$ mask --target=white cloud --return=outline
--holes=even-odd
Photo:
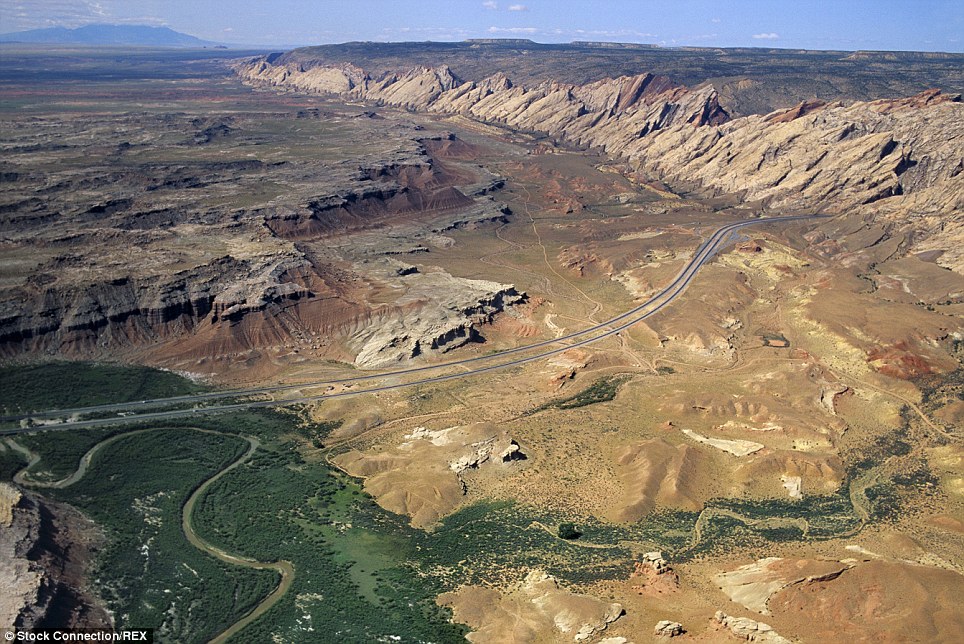
[[[528,10],[528,6],[520,4],[515,4],[508,7],[508,11],[519,12]]]
[[[580,38],[586,37],[590,37],[642,39],[650,39],[657,38],[659,34],[644,32],[640,32],[632,30],[589,30],[577,29],[572,32],[573,36]]]
[[[493,26],[488,28],[487,32],[494,34],[498,33],[519,34],[536,34],[539,30],[533,27],[516,27],[502,28]]]
[[[711,22],[714,23],[720,23],[721,21],[721,19],[717,17],[713,17],[715,18],[711,18]]]
[[[774,40],[779,39],[779,34],[772,32],[766,33],[755,34],[751,37],[755,39],[770,40]]]
[[[485,8],[491,10],[498,10],[498,3],[493,0],[488,0],[482,3],[482,5]]]

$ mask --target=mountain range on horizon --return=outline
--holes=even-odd
[[[121,46],[150,46],[180,48],[203,47],[226,47],[224,44],[205,40],[164,27],[137,25],[91,24],[76,28],[54,27],[0,34],[0,43],[59,44]]]

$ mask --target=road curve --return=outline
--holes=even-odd
[[[335,385],[348,385],[379,379],[424,373],[430,371],[491,361],[508,356],[561,344],[554,349],[490,365],[443,375],[374,387],[279,400],[246,402],[195,409],[172,410],[73,422],[66,422],[21,429],[0,429],[0,435],[22,433],[26,431],[65,429],[191,416],[198,413],[213,413],[260,407],[273,407],[385,391],[467,377],[519,365],[541,359],[612,336],[660,311],[684,292],[702,266],[710,260],[734,231],[753,225],[824,218],[828,215],[812,214],[742,220],[720,227],[702,244],[670,284],[641,304],[600,324],[556,338],[480,356],[429,365],[338,379],[259,388],[230,390],[187,396],[50,411],[2,417],[0,421],[17,421],[29,418],[38,419],[66,417],[73,415],[117,411],[135,412],[154,406],[202,402],[234,397],[249,396]],[[583,338],[576,342],[565,344],[577,338]]]

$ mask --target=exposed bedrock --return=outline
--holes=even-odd
[[[664,77],[647,74],[602,80],[584,85],[545,82],[533,87],[517,86],[501,72],[481,81],[462,81],[449,67],[421,67],[374,77],[353,66],[317,66],[297,60],[297,52],[269,61],[263,57],[237,63],[236,71],[247,84],[335,95],[409,109],[456,114],[525,131],[539,131],[578,146],[599,148],[659,172],[666,179],[721,193],[742,193],[744,198],[784,209],[802,209],[881,220],[888,238],[911,235],[911,247],[939,251],[938,263],[964,273],[964,173],[964,134],[959,126],[964,114],[960,96],[947,96],[934,89],[909,98],[844,104],[811,101],[769,114],[732,118],[721,106],[718,92],[709,84],[690,89],[676,86]]]
[[[205,207],[118,187],[117,197],[69,189],[76,201],[36,200],[26,213],[0,214],[6,249],[42,248],[34,273],[0,288],[0,357],[43,353],[75,358],[118,358],[125,351],[137,351],[138,359],[199,371],[219,371],[226,361],[246,361],[268,350],[275,355],[310,354],[351,361],[359,349],[358,365],[376,365],[449,349],[482,339],[479,327],[523,297],[508,285],[460,280],[439,272],[430,276],[402,275],[381,279],[353,265],[418,246],[424,233],[503,222],[509,209],[483,196],[501,187],[503,180],[483,169],[457,162],[476,153],[474,147],[450,134],[404,133],[386,156],[364,157],[335,167],[320,180],[293,162],[274,178],[295,182],[300,188],[282,200],[255,203],[244,208]],[[370,304],[371,291],[387,288],[412,294],[399,303]],[[170,183],[184,168],[153,168],[134,183],[148,192],[145,176]],[[192,123],[217,140],[235,123]],[[378,228],[392,228],[393,234],[360,244],[357,236]],[[233,164],[217,162],[203,167],[235,172]],[[354,234],[351,245],[328,243]]]
[[[54,351],[70,355],[96,352],[99,347],[145,343],[194,330],[202,321],[237,321],[249,312],[263,310],[270,305],[296,301],[310,295],[311,269],[301,260],[293,258],[265,262],[260,265],[230,257],[223,257],[205,265],[175,274],[165,280],[121,278],[58,289],[32,283],[8,294],[0,321],[0,347],[7,355],[23,351]]]
[[[62,505],[54,504],[7,483],[0,483],[0,558],[3,562],[0,572],[0,621],[7,627],[13,626],[23,629],[59,627],[101,628],[110,626],[110,617],[84,589],[84,569],[89,559],[92,540],[96,541],[91,524],[74,510]]]
[[[351,335],[352,346],[356,347],[356,365],[366,367],[378,367],[387,366],[423,355],[441,354],[471,342],[484,342],[480,327],[492,321],[495,315],[508,307],[525,301],[526,295],[517,291],[513,286],[487,281],[456,278],[444,273],[431,273],[423,275],[411,275],[418,280],[412,289],[392,306],[373,311],[367,323]]]
[[[407,293],[391,305],[372,306],[360,299],[353,279],[327,265],[316,265],[293,252],[290,256],[237,259],[228,256],[166,278],[127,278],[59,289],[42,285],[28,286],[9,294],[0,319],[0,351],[8,357],[23,352],[46,352],[69,356],[104,356],[121,348],[160,346],[158,356],[178,361],[191,360],[194,355],[232,357],[253,349],[299,346],[318,348],[319,337],[327,345],[345,342],[358,366],[379,367],[425,355],[444,353],[467,343],[484,341],[481,328],[506,308],[526,300],[512,285],[457,278],[442,272],[400,275]],[[166,341],[177,339],[176,346],[162,348]]]
[[[435,212],[458,209],[472,205],[473,201],[453,186],[433,188],[412,188],[401,186],[374,186],[344,195],[332,195],[311,200],[302,208],[271,212],[265,216],[265,223],[272,232],[282,238],[292,240],[306,240],[349,230],[358,230],[378,226],[390,217],[419,212]]]

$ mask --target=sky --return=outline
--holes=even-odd
[[[648,43],[669,46],[764,47],[855,50],[860,49],[964,52],[964,0],[457,0],[0,0],[0,33],[55,26],[76,27],[92,23],[161,25],[211,41],[269,47],[285,47],[353,41],[457,41],[473,38],[528,38],[538,42],[553,43],[583,40]]]

